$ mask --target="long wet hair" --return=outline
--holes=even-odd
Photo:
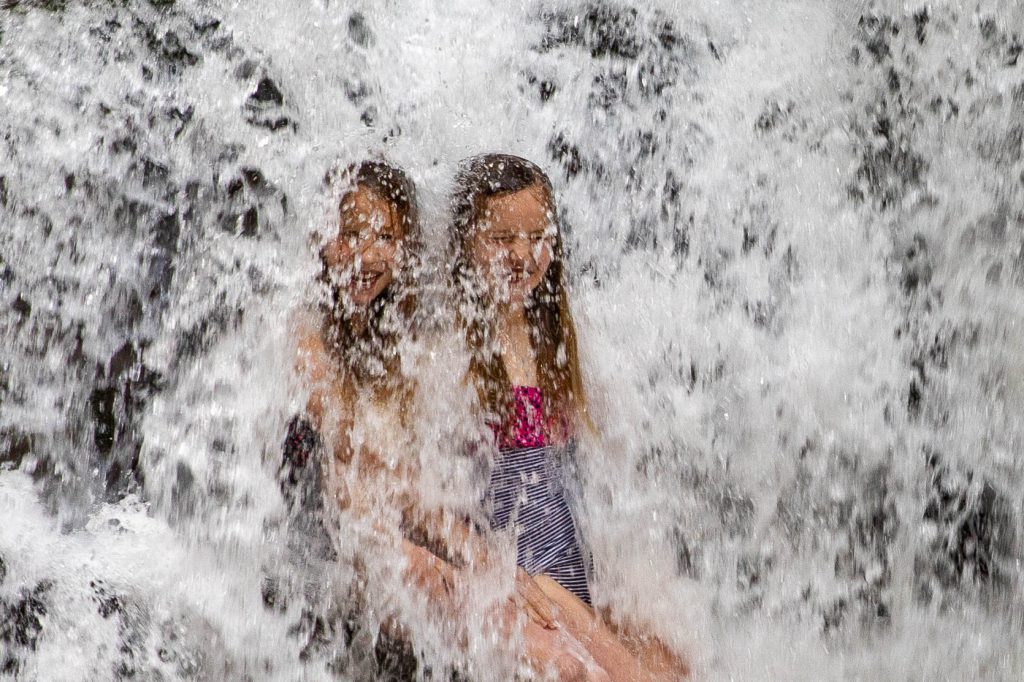
[[[339,223],[346,203],[352,193],[360,189],[371,192],[388,203],[403,232],[402,240],[404,259],[390,284],[370,303],[365,328],[356,330],[338,288],[332,284],[330,272],[321,249],[321,271],[319,279],[326,291],[321,306],[324,338],[331,353],[344,369],[356,388],[370,387],[378,397],[389,397],[400,383],[400,360],[398,343],[403,336],[415,333],[415,314],[417,301],[415,281],[421,245],[418,211],[414,184],[404,171],[384,161],[369,160],[345,167],[333,169],[326,174],[324,181],[329,192],[338,193],[334,214]]]
[[[477,390],[481,404],[492,418],[507,425],[510,414],[512,390],[509,377],[497,347],[495,305],[472,259],[472,239],[493,198],[528,190],[539,192],[555,228],[551,243],[552,259],[542,281],[527,297],[526,308],[531,344],[536,355],[539,382],[550,410],[570,418],[578,424],[590,425],[579,360],[576,331],[569,305],[565,276],[564,252],[557,211],[550,179],[537,165],[523,158],[507,154],[491,153],[469,158],[460,164],[451,201],[452,278],[461,321],[470,353],[469,379]]]

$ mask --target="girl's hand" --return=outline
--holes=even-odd
[[[526,661],[537,675],[545,676],[553,673],[557,682],[613,682],[613,678],[594,659],[577,640],[565,632],[546,629],[533,622],[527,622],[523,629]]]
[[[447,610],[455,611],[459,596],[458,584],[459,580],[458,571],[449,564],[428,551],[404,539],[401,545],[407,560],[406,577],[430,597],[431,602]]]
[[[558,629],[558,624],[555,618],[555,609],[553,603],[544,592],[529,575],[521,568],[516,568],[516,597],[520,604],[522,609],[533,622],[548,630]]]

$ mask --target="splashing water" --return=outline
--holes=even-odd
[[[723,2],[438,3],[7,0],[0,4],[0,622],[0,676],[21,679],[366,679],[388,654],[373,626],[390,607],[415,615],[422,605],[397,585],[396,558],[382,548],[371,559],[363,613],[352,615],[353,552],[368,530],[343,523],[333,556],[288,518],[275,477],[286,421],[304,402],[292,375],[291,312],[305,300],[316,269],[308,238],[328,213],[320,179],[331,163],[382,151],[417,178],[431,249],[444,246],[444,198],[457,159],[482,151],[508,149],[549,168],[568,228],[572,292],[595,409],[609,436],[585,461],[584,528],[595,553],[597,601],[645,623],[694,659],[697,675],[711,679],[1017,679],[1024,673],[1022,556],[1024,349],[1024,12],[1016,2]],[[452,653],[458,632],[411,616],[421,673],[456,666],[475,679],[506,679],[513,665],[498,642],[479,636],[465,657]],[[457,479],[451,455],[437,444],[419,454],[441,482]],[[419,428],[438,433],[449,414],[438,413]]]

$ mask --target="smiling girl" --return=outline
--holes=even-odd
[[[297,373],[309,392],[304,411],[289,423],[280,475],[283,492],[299,525],[311,531],[309,538],[331,548],[333,532],[327,529],[343,520],[368,526],[374,542],[396,546],[405,561],[403,578],[439,598],[444,595],[451,570],[442,560],[405,538],[399,519],[409,501],[410,470],[403,461],[392,467],[384,461],[409,443],[406,425],[414,383],[403,367],[403,353],[416,334],[417,276],[420,249],[418,213],[413,183],[402,170],[382,161],[368,161],[330,172],[324,182],[333,199],[325,234],[320,235],[316,306],[300,313],[293,322],[298,336]],[[417,664],[407,656],[398,664],[414,670]],[[379,634],[384,641],[389,639],[390,625]]]

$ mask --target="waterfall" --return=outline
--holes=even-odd
[[[700,679],[1016,679],[1024,673],[1024,424],[1024,10],[1016,0],[827,2],[811,0],[472,2],[197,0],[0,0],[0,678],[26,680],[268,680],[371,679],[389,652],[374,628],[390,605],[418,615],[415,596],[402,593],[389,553],[374,557],[363,610],[352,593],[354,546],[368,529],[342,528],[332,550],[288,514],[275,477],[287,420],[304,402],[292,372],[292,312],[306,300],[317,268],[309,240],[330,211],[321,180],[331,164],[381,153],[408,170],[419,186],[427,245],[439,254],[445,246],[445,200],[457,161],[478,151],[510,151],[548,169],[564,216],[572,297],[588,384],[606,439],[584,462],[583,529],[594,552],[596,600],[643,623],[689,656]],[[456,668],[475,680],[511,675],[501,642],[483,637],[462,655],[449,628],[416,616],[411,621],[419,676]],[[422,454],[448,477],[451,452]]]

